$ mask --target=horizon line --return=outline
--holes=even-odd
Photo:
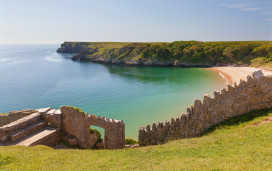
[[[272,41],[272,40],[225,40],[209,41],[192,40],[177,40],[173,41],[63,41],[64,44],[66,42],[80,42],[97,43],[171,43],[181,41],[187,42],[189,41],[206,42],[245,42],[262,41]],[[0,42],[0,45],[58,45],[63,43],[28,43],[24,44],[23,43],[7,44],[1,44]]]

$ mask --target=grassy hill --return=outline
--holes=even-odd
[[[270,67],[272,66],[272,41],[240,41],[218,42],[181,41],[177,41],[169,43],[164,42],[142,43],[116,42],[64,42],[57,51],[63,53],[79,53],[72,58],[74,60],[86,61],[101,62],[134,65],[151,65],[174,66],[204,66],[227,65],[251,65],[257,67],[263,66]]]
[[[206,170],[257,170],[272,169],[272,123],[267,118],[272,119],[272,110],[263,110],[250,113],[246,115],[237,117],[227,121],[217,126],[212,128],[199,138],[184,139],[173,141],[163,145],[145,147],[132,149],[110,150],[79,150],[75,149],[63,150],[55,150],[45,146],[25,147],[0,147],[0,169],[23,170],[87,170],[107,169],[124,170],[130,169],[150,170],[164,170],[168,169],[175,170],[179,169]]]

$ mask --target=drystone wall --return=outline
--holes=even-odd
[[[0,114],[0,127],[3,127],[1,126],[6,125],[17,120],[29,115],[36,112],[36,110],[22,110],[20,111],[11,111],[10,113],[6,114]]]
[[[122,121],[107,118],[89,114],[81,111],[76,108],[67,106],[63,106],[60,108],[62,115],[62,123],[63,127],[62,128],[64,132],[75,137],[75,144],[82,148],[89,148],[93,146],[95,141],[97,137],[90,134],[90,125],[101,127],[105,130],[104,143],[104,149],[117,149],[124,148],[125,144],[125,123]]]
[[[138,138],[140,146],[162,144],[170,140],[200,136],[205,130],[221,122],[236,116],[242,115],[255,110],[271,108],[272,106],[272,77],[265,77],[261,71],[255,71],[252,76],[248,76],[246,81],[241,80],[239,85],[234,84],[234,86],[228,85],[228,90],[224,89],[219,92],[215,91],[213,99],[209,95],[205,95],[203,101],[195,100],[193,105],[189,108],[187,108],[187,112],[182,114],[176,118],[171,118],[171,121],[167,121],[164,123],[160,122],[159,124],[154,123],[145,127],[139,127],[139,133]]]

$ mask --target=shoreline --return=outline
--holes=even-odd
[[[206,69],[219,73],[219,75],[225,79],[227,83],[227,84],[232,85],[236,82],[238,84],[240,83],[240,79],[243,80],[247,80],[247,76],[250,75],[252,75],[253,72],[260,70],[262,70],[263,74],[266,76],[272,75],[272,72],[263,69],[251,67],[212,67]]]

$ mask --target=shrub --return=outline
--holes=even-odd
[[[102,142],[103,140],[101,137],[101,133],[96,129],[94,129],[90,127],[90,134],[94,134],[95,133],[97,137],[97,142]]]
[[[94,134],[95,133],[97,137],[97,139],[94,146],[91,147],[91,149],[103,149],[103,147],[98,146],[98,144],[103,142],[103,139],[101,137],[101,133],[96,129],[94,129],[90,127],[90,134]]]
[[[92,129],[90,126],[90,134],[93,134],[94,133],[96,129]]]
[[[258,57],[258,58],[251,60],[251,66],[254,67],[259,67],[263,65],[268,62],[270,61],[266,58],[264,57]]]
[[[137,141],[132,139],[133,138],[126,138],[125,140],[125,144],[137,144],[138,142]]]

